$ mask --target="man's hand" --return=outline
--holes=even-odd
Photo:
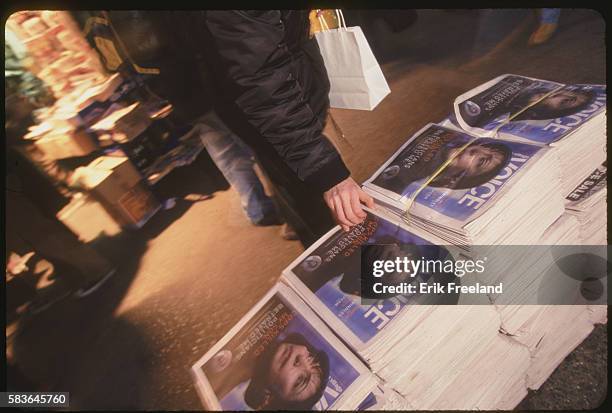
[[[372,198],[363,191],[353,179],[349,177],[324,193],[323,197],[326,203],[331,210],[336,222],[341,225],[343,231],[349,231],[350,227],[361,223],[366,217],[366,213],[363,209],[361,203],[363,203],[370,208],[374,208],[374,202]]]

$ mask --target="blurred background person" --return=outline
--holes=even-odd
[[[45,157],[35,146],[23,138],[28,129],[35,121],[32,114],[35,109],[52,103],[53,99],[43,83],[20,64],[9,47],[5,44],[5,95],[6,179],[5,183],[6,211],[5,229],[7,281],[12,281],[12,286],[19,287],[9,296],[12,304],[10,310],[40,312],[59,300],[73,294],[79,297],[87,296],[99,288],[115,271],[114,266],[91,247],[79,241],[77,237],[55,218],[55,212],[67,204],[70,192],[68,185],[70,173],[58,163]],[[9,318],[14,315],[15,311],[9,311]]]
[[[557,29],[561,11],[559,8],[542,8],[537,12],[538,16],[538,25],[537,27],[530,36],[528,41],[528,45],[533,46],[539,45],[545,43],[553,36]]]
[[[172,104],[174,111],[169,115],[178,128],[197,127],[203,143],[215,164],[239,195],[243,211],[253,225],[281,225],[282,220],[272,199],[266,195],[264,188],[254,169],[255,161],[252,151],[230,130],[212,109],[212,93],[211,80],[202,69],[202,57],[192,33],[181,28],[181,23],[169,24],[167,16],[176,12],[134,11],[104,11],[100,12],[78,12],[74,14],[84,27],[85,35],[98,52],[107,70],[120,73],[127,78],[138,77],[143,80],[146,93]],[[283,233],[287,239],[295,238],[287,228]]]

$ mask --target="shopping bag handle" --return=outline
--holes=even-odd
[[[327,31],[331,30],[330,29],[325,20],[322,16],[322,11],[321,9],[317,9],[316,12],[316,14],[320,24],[322,30]]]
[[[345,20],[342,11],[339,9],[335,9],[335,11],[339,26],[339,30],[340,29],[344,28],[344,30],[347,30],[347,28]],[[322,29],[325,30],[329,31],[330,29],[328,25],[322,15],[322,11],[321,9],[317,9],[316,14]]]
[[[339,28],[344,28],[344,30],[347,30],[347,28],[345,20],[341,9],[335,9],[336,14],[338,22],[339,22]]]

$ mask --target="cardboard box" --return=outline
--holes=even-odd
[[[148,135],[143,134],[135,139],[126,143],[120,145],[120,149],[126,154],[137,168],[142,171],[146,171],[162,154],[161,149],[156,143],[154,140],[150,139]]]
[[[89,128],[92,132],[98,136],[101,145],[106,146],[117,145],[130,159],[138,170],[143,171],[162,155],[170,132],[163,125],[162,120],[152,120],[149,116],[147,109],[138,102],[127,107],[115,109]]]
[[[94,139],[86,132],[82,129],[72,130],[68,128],[60,131],[54,131],[34,141],[35,145],[50,159],[55,160],[88,155],[94,151],[98,150],[98,146]]]
[[[139,183],[130,190],[123,194],[123,195],[118,201],[117,205],[119,208],[128,225],[139,228],[143,226],[161,207],[160,203],[153,194],[143,183]]]
[[[87,243],[101,236],[114,236],[122,231],[120,224],[117,221],[106,209],[102,204],[92,197],[84,194],[78,194],[57,214],[57,218],[73,232],[77,235],[80,240]]]
[[[142,177],[138,170],[134,166],[127,157],[119,156],[102,156],[97,158],[88,165],[88,167],[114,172],[117,178],[119,178],[126,182],[134,184],[140,181]]]
[[[141,134],[150,126],[151,120],[144,108],[139,102],[123,108],[117,104],[114,108],[109,106],[109,113],[94,124],[89,127],[95,133],[105,133],[112,132],[114,140],[121,143],[129,141]]]
[[[120,143],[120,148],[130,159],[137,168],[142,171],[146,170],[162,156],[166,153],[171,136],[170,130],[165,125],[162,120],[154,120],[144,131],[136,136],[132,136],[130,140]]]
[[[99,157],[86,167],[80,168],[76,171],[75,179],[81,186],[89,190],[92,196],[96,198],[122,226],[140,228],[158,211],[161,205],[146,185],[142,183],[142,177],[126,157]]]
[[[78,184],[95,194],[95,196],[105,203],[111,204],[116,202],[122,195],[133,187],[141,180],[141,176],[133,167],[128,159],[124,157],[119,157],[114,159],[111,157],[100,157],[95,160],[86,167],[78,168],[75,172],[74,178]]]

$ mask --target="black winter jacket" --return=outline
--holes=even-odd
[[[309,38],[309,27],[308,12],[304,10],[275,10],[235,11],[220,10],[205,12],[206,47],[211,68],[223,86],[223,98],[231,103],[236,113],[244,117],[276,151],[299,178],[322,192],[349,177],[349,172],[335,148],[322,133],[329,105],[329,81],[316,41]]]
[[[349,172],[335,148],[322,133],[328,109],[329,81],[316,41],[309,38],[308,12],[304,10],[239,10],[210,10],[203,11],[113,11],[108,14],[113,27],[132,61],[142,68],[159,68],[159,75],[144,75],[149,79],[147,83],[154,92],[174,105],[179,116],[189,120],[204,113],[214,105],[231,128],[234,121],[249,125],[250,129],[234,128],[258,154],[267,152],[265,159],[280,159],[297,178],[319,192],[325,191],[348,177]]]

